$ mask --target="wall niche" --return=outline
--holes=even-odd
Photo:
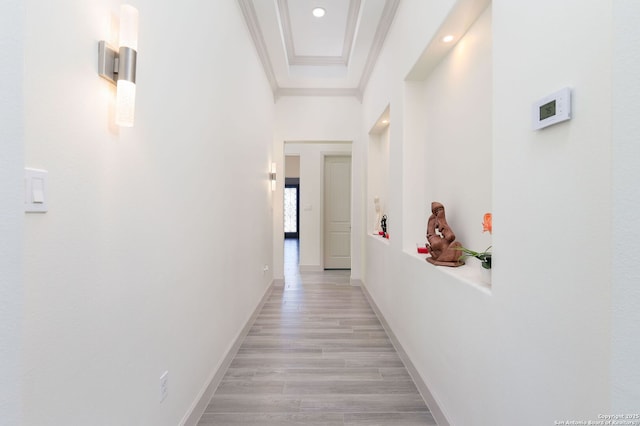
[[[389,201],[389,160],[390,138],[390,108],[388,105],[369,132],[367,175],[367,234],[378,236],[379,229],[379,219],[382,215],[387,214],[387,210]]]
[[[491,245],[491,234],[483,233],[482,222],[484,213],[492,211],[492,158],[493,154],[492,119],[492,39],[491,8],[490,4],[476,11],[474,19],[466,18],[468,27],[459,33],[464,35],[453,41],[448,51],[443,51],[441,34],[436,35],[405,80],[403,162],[403,249],[409,253],[416,254],[416,244],[424,244],[426,227],[432,201],[439,201],[445,206],[448,223],[456,234],[456,240],[474,251],[482,251]],[[460,274],[472,277],[477,274],[468,269],[477,269],[478,282],[481,274],[480,262],[475,259],[469,259]],[[440,32],[447,33],[447,21]]]

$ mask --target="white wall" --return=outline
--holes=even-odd
[[[492,424],[476,420],[482,399],[468,396],[486,393],[490,362],[485,343],[489,340],[492,299],[485,289],[450,274],[450,269],[431,265],[415,253],[416,243],[424,243],[426,226],[431,201],[442,201],[447,206],[449,222],[462,241],[469,241],[471,247],[490,243],[490,235],[483,236],[489,241],[482,240],[482,213],[491,210],[491,144],[491,111],[484,110],[479,116],[473,112],[481,101],[491,100],[491,9],[488,9],[441,64],[422,82],[403,82],[413,63],[403,70],[397,70],[395,88],[391,94],[393,117],[391,128],[390,159],[390,218],[404,218],[400,225],[402,232],[396,230],[398,220],[394,221],[389,245],[381,244],[375,237],[367,240],[365,284],[439,405],[452,424]],[[407,32],[407,23],[415,19],[413,4],[402,3],[392,31],[399,25]],[[374,102],[381,91],[373,84],[364,102]],[[472,177],[484,173],[484,187],[473,194],[475,185],[481,184]],[[424,32],[428,30],[416,24],[414,31]],[[398,47],[388,44],[388,50],[398,52]],[[440,26],[439,21],[430,28],[434,31]],[[469,266],[480,267],[469,260]]]
[[[134,1],[140,13],[136,122],[133,129],[119,129],[112,126],[114,90],[97,75],[97,41],[107,36],[108,18],[117,13],[119,2],[104,0],[90,2],[74,1],[52,4],[26,1],[25,84],[26,165],[49,170],[49,213],[25,217],[24,407],[25,425],[97,424],[176,425],[188,414],[273,278],[262,269],[272,261],[272,195],[268,182],[274,120],[272,96],[237,3],[190,0],[175,5],[147,0]],[[159,403],[159,377],[165,370],[169,370],[169,398]]]
[[[277,100],[274,145],[274,157],[278,163],[278,170],[283,168],[285,142],[289,143],[316,142],[350,142],[353,154],[352,165],[352,192],[353,196],[352,211],[352,265],[351,278],[357,280],[362,279],[362,259],[361,232],[364,232],[363,207],[362,201],[365,197],[364,190],[364,170],[361,153],[363,141],[360,137],[361,105],[354,98],[326,97],[282,97]],[[282,279],[283,275],[283,240],[277,236],[284,235],[282,219],[284,181],[279,181],[278,189],[274,195],[274,214],[273,231],[275,236],[274,243],[274,277]],[[314,172],[310,176],[307,167],[320,167],[320,163],[312,163],[301,156],[300,162],[301,184],[301,232],[305,232],[304,198],[313,197],[320,197],[320,193],[315,192],[315,186],[308,187],[305,179],[320,179],[320,175]],[[308,249],[301,248],[301,262],[311,267],[320,267],[320,246],[313,241]],[[310,235],[317,235],[314,226]],[[314,209],[314,217],[320,210]],[[305,190],[312,192],[305,196]],[[301,243],[306,239],[301,236]]]
[[[284,150],[286,156],[293,154],[300,159],[300,198],[299,263],[301,271],[313,271],[322,270],[324,265],[323,252],[324,237],[323,232],[323,218],[324,204],[323,191],[324,159],[325,155],[351,155],[352,143],[309,143],[285,143]]]
[[[607,236],[611,233],[611,42],[612,26],[611,5],[607,3],[585,5],[579,1],[557,2],[549,1],[517,6],[507,1],[494,1],[494,203],[495,217],[494,242],[496,265],[493,278],[496,301],[505,307],[496,312],[499,334],[495,337],[507,347],[496,359],[505,375],[495,382],[500,393],[515,400],[500,415],[514,417],[536,405],[536,413],[530,421],[538,424],[556,419],[597,419],[598,414],[610,411],[609,372],[610,346],[598,344],[610,341],[610,317],[611,245]],[[572,86],[575,118],[567,123],[536,132],[531,130],[529,111],[532,102],[565,86]],[[572,393],[558,387],[558,383],[570,384]],[[554,35],[561,27],[566,35],[559,40]],[[526,385],[513,392],[516,381]],[[541,34],[539,28],[549,29]]]
[[[614,1],[613,26],[614,30],[613,93],[613,184],[612,277],[613,334],[612,339],[612,412],[627,413],[636,413],[640,399],[640,368],[629,368],[636,365],[640,348],[640,310],[638,306],[640,302],[640,268],[635,256],[637,243],[640,239],[640,223],[638,219],[638,207],[640,203],[640,192],[633,187],[640,181],[640,168],[637,163],[640,158],[640,128],[638,120],[640,105],[637,100],[640,96],[640,33],[637,29],[637,23],[640,19],[640,3],[627,0]]]
[[[492,7],[492,29],[484,36],[492,39],[493,100],[492,155],[494,234],[493,289],[488,293],[405,252],[393,238],[386,246],[369,237],[366,246],[365,284],[452,425],[530,425],[551,424],[556,420],[597,419],[598,414],[612,412],[610,377],[612,249],[610,240],[612,213],[611,168],[612,126],[611,108],[612,6],[606,3],[585,5],[579,1],[526,3],[495,0]],[[404,37],[422,40],[424,49],[439,23],[429,23],[428,13],[415,1],[403,1],[400,6],[389,37],[364,98],[365,129],[369,127],[380,108],[390,102],[395,122],[416,121],[405,109],[415,103],[413,86],[407,95],[403,80],[420,50],[402,51]],[[536,133],[530,129],[530,103],[566,85],[574,88],[574,120]],[[415,136],[415,130],[391,127],[390,177],[392,217],[406,217],[402,196],[404,149],[409,145],[403,135]],[[637,384],[635,379],[622,379],[623,368],[633,370],[628,347],[613,364],[618,370],[619,395]],[[617,337],[629,337],[638,317],[628,311],[618,315]],[[630,288],[629,280],[616,274],[621,296],[638,294]],[[469,98],[470,107],[485,108],[479,99]],[[637,156],[622,162],[637,169]],[[631,250],[627,241],[615,250]],[[639,202],[626,198],[637,212]],[[468,185],[454,176],[453,185]],[[621,171],[620,179],[636,176]],[[461,157],[472,149],[461,146]],[[637,341],[628,345],[638,351]],[[630,149],[626,143],[620,146],[626,152]],[[461,124],[451,121],[452,130]],[[626,401],[619,396],[620,408]],[[633,65],[638,59],[630,54]]]
[[[0,69],[0,161],[0,417],[2,424],[8,426],[21,424],[21,394],[22,316],[23,301],[22,278],[22,246],[24,205],[23,182],[24,144],[23,121],[23,75],[24,9],[23,2],[11,0],[0,3],[0,49],[5,59]]]

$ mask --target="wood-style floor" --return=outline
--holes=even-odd
[[[310,425],[383,425],[387,426],[436,425],[416,387],[360,288],[349,285],[349,271],[327,271],[319,273],[298,273],[296,240],[288,241],[285,248],[285,285],[274,289],[236,355],[198,425]]]

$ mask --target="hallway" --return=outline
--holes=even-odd
[[[285,287],[275,287],[235,357],[198,425],[324,425],[436,425],[408,373],[360,288],[350,285],[350,271],[330,271],[300,274],[297,267],[298,257],[297,240],[286,240],[285,245]]]

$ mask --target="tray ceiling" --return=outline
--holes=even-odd
[[[398,6],[399,0],[238,0],[253,40],[276,99],[281,96],[327,95],[336,96],[354,96],[360,99],[376,61]],[[327,13],[321,18],[314,17],[311,10],[321,6]]]

